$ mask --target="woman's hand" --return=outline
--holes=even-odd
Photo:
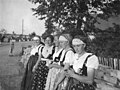
[[[50,60],[46,60],[46,66],[50,67],[48,66],[50,65],[52,61]]]
[[[34,73],[37,67],[37,65],[34,65],[34,66],[32,70],[33,74]]]
[[[53,68],[53,64],[51,64],[47,67],[49,67],[49,69]]]
[[[67,70],[66,72],[66,76],[73,77],[74,76],[74,72],[71,70]]]

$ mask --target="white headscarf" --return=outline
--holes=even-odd
[[[75,45],[86,44],[81,40],[76,38],[72,40],[72,44]]]
[[[35,36],[34,38],[33,36],[33,40],[39,40],[39,38]]]
[[[68,41],[64,36],[60,36],[59,39],[59,41]]]
[[[72,39],[72,36],[71,38],[70,34],[63,34],[59,37],[59,41],[69,41],[69,43]]]

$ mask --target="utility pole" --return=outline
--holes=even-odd
[[[22,19],[22,34],[23,36],[24,28],[24,19]]]

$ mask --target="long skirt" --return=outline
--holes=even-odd
[[[95,90],[95,86],[93,85],[88,84],[84,83],[81,82],[75,79],[70,77],[68,81],[67,86],[65,90]]]
[[[27,64],[23,78],[21,84],[21,89],[19,90],[30,90],[31,88],[32,81],[33,75],[32,71],[33,67],[36,63],[38,59],[38,56],[35,56],[34,55],[30,56],[30,57]]]
[[[35,72],[34,74],[32,86],[32,90],[44,90],[45,88],[45,86],[46,82],[49,69],[46,65],[46,62],[44,61],[40,61],[38,65],[38,67]]]
[[[58,85],[57,89],[53,89],[56,90],[65,90],[67,86],[68,81],[68,77],[67,77]],[[62,70],[60,70],[56,77],[55,84],[57,82],[61,75],[62,72],[63,74]]]
[[[54,90],[55,82],[55,81],[57,74],[61,71],[59,70],[61,69],[54,68],[50,69],[47,77],[47,78],[45,90]]]

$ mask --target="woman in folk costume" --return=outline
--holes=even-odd
[[[55,47],[53,45],[53,41],[54,39],[52,35],[50,35],[46,37],[45,42],[45,46],[40,49],[39,52],[39,56],[38,60],[33,69],[34,75],[32,85],[32,90],[44,90],[45,89],[46,79],[48,74],[49,68],[48,67],[49,63],[51,63],[53,56],[53,55],[55,51]]]
[[[41,38],[37,36],[36,35],[33,39],[33,44],[31,48],[32,48],[30,52],[30,58],[29,59],[25,61],[25,65],[26,65],[31,62],[35,64],[37,60],[37,59],[34,59],[34,56],[36,58],[37,57],[38,58],[38,52],[41,47],[45,45],[43,44],[45,43],[41,42]],[[33,64],[32,67],[34,66]]]
[[[40,38],[38,37],[34,37],[33,40],[34,40],[34,44],[30,53],[30,57],[29,57],[28,61],[25,62],[27,63],[26,66],[25,71],[21,84],[21,90],[29,90],[31,87],[32,79],[33,75],[32,71],[33,67],[36,63],[38,59],[38,53],[39,49],[43,46],[43,43],[42,43]]]
[[[47,78],[45,90],[53,90],[55,82],[56,76],[60,71],[61,65],[60,67],[59,61],[60,63],[61,56],[63,52],[63,48],[60,47],[59,42],[59,36],[55,35],[57,36],[54,36],[55,49],[55,53],[53,55],[53,62],[50,66],[49,64],[49,70],[50,68]]]
[[[85,40],[86,42],[86,37],[81,36],[77,36],[72,40],[72,44],[74,49],[76,53],[74,57],[74,62],[71,69],[70,69],[66,72],[66,76],[69,77],[68,84],[67,83],[67,88],[64,90],[95,90],[94,79],[95,68],[96,69],[97,69],[99,64],[97,56],[92,54],[93,53],[89,53],[85,51],[86,44]]]
[[[61,57],[63,59],[61,60],[60,61],[60,66],[62,67],[60,72],[58,74],[55,81],[54,89],[52,90],[63,90],[64,89],[66,85],[67,79],[64,80],[65,77],[64,72],[68,69],[69,69],[70,66],[73,62],[73,58],[74,54],[73,50],[70,46],[70,43],[72,39],[70,35],[68,34],[62,34],[59,38],[59,42],[61,47],[64,49],[64,52]]]

